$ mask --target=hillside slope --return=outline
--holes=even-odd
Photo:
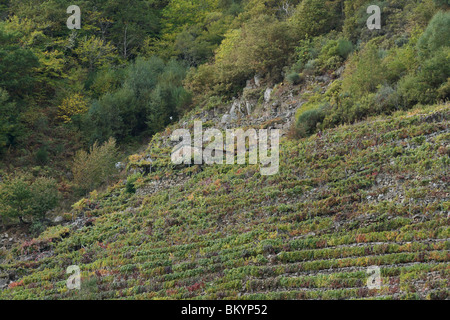
[[[39,237],[0,255],[0,299],[223,299],[307,299],[382,298],[406,299],[421,298],[449,298],[450,261],[449,130],[450,108],[449,104],[415,109],[336,128],[301,140],[283,138],[280,145],[280,169],[277,175],[261,177],[258,165],[228,165],[179,167],[171,165],[169,135],[175,126],[154,137],[146,153],[130,157],[129,169],[147,174],[136,174],[99,195],[95,194],[77,203],[72,213],[74,220],[48,230]],[[82,273],[81,290],[67,290],[66,267],[78,264]],[[380,266],[382,281],[381,289],[367,289],[368,266]],[[184,125],[189,128],[196,115],[184,119]]]

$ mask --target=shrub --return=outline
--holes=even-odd
[[[15,102],[11,101],[10,96],[7,91],[0,87],[0,153],[2,153],[8,146],[15,145],[17,140],[28,132],[19,120],[21,111],[17,106]]]
[[[398,109],[400,105],[400,97],[397,91],[392,88],[393,87],[387,86],[383,86],[375,93],[373,100],[373,107],[371,111],[372,114],[388,113]]]
[[[304,73],[310,75],[315,74],[317,70],[318,64],[319,64],[317,59],[313,59],[308,61],[307,62],[304,67]]]
[[[41,146],[43,147],[39,148],[35,155],[35,161],[40,165],[44,165],[48,163],[49,157],[47,149],[47,146]]]
[[[108,181],[115,172],[115,165],[117,157],[116,141],[111,137],[107,142],[102,145],[100,145],[96,142],[90,149],[89,153],[83,150],[77,152],[75,156],[72,169],[74,178],[74,183],[76,184],[80,191],[85,193],[98,187],[102,184]]]
[[[201,73],[196,77],[190,76],[191,82],[198,92],[207,91],[206,87],[211,88],[218,93],[228,97],[232,96],[245,85],[247,79],[256,74],[266,74],[270,76],[275,80],[280,80],[282,68],[287,65],[295,44],[296,35],[287,21],[278,21],[274,16],[262,15],[249,20],[240,28],[228,32],[217,51],[215,64],[197,69]]]
[[[217,74],[215,69],[215,65],[206,63],[201,65],[197,68],[191,68],[188,72],[185,80],[184,81],[185,87],[195,94],[201,95],[206,93],[212,91],[214,86],[217,82],[217,77],[216,79]]]
[[[325,116],[325,110],[327,106],[323,105],[319,107],[320,108],[305,111],[299,116],[296,123],[296,127],[297,135],[301,137],[305,137],[314,133],[320,123],[324,120]]]
[[[123,68],[109,68],[107,69],[102,69],[97,72],[90,87],[91,92],[92,90],[94,98],[99,98],[109,92],[114,92],[118,90],[121,86],[124,80],[125,73]]]
[[[354,48],[352,42],[348,40],[344,39],[339,39],[337,42],[337,53],[341,58],[346,59],[353,50]]]
[[[46,227],[45,223],[42,222],[44,221],[38,220],[37,221],[33,221],[29,229],[29,231],[33,236],[37,236],[43,232],[44,230],[45,232]]]
[[[299,68],[298,72],[300,72],[303,66],[309,61],[315,59],[318,55],[320,51],[320,46],[321,44],[319,43],[320,37],[318,37],[313,40],[309,38],[300,40],[298,46],[295,47],[295,50],[296,56],[298,60],[297,64]]]
[[[0,213],[1,217],[9,217],[18,218],[22,224],[24,221],[24,217],[31,214],[30,201],[32,197],[32,193],[29,180],[31,176],[22,174],[18,174],[14,175],[5,176],[0,186],[0,200],[1,204]]]
[[[435,3],[440,6],[450,6],[450,0],[434,0]]]
[[[73,116],[86,113],[88,109],[87,106],[87,102],[81,94],[75,93],[63,100],[62,104],[59,107],[59,118],[65,123],[71,122]]]
[[[386,80],[386,72],[385,67],[382,63],[382,60],[378,48],[374,42],[369,42],[361,52],[353,56],[344,73],[343,87],[343,91],[347,92],[356,97],[360,97],[375,91],[379,85],[383,84]]]
[[[286,80],[291,84],[296,85],[300,83],[301,83],[302,79],[300,75],[296,72],[291,72],[286,76]]]
[[[448,81],[441,85],[437,92],[438,94],[438,98],[444,100],[448,100],[450,97],[450,78],[449,78],[446,80]]]
[[[142,178],[142,174],[138,173],[136,173],[127,177],[126,188],[126,192],[129,193],[135,193],[136,191],[135,183],[141,176]]]
[[[329,1],[317,0],[303,0],[300,5],[298,5],[292,17],[292,22],[296,29],[303,39],[308,36],[318,36],[336,28],[340,22],[336,11],[335,4]]]
[[[1,203],[0,214],[3,217],[10,217],[17,218],[24,224],[24,217],[30,216],[35,218],[44,219],[47,212],[53,209],[58,205],[60,197],[56,182],[54,179],[42,177],[37,178],[33,181],[31,175],[16,173],[17,174],[7,176],[0,185],[0,205]]]
[[[386,67],[386,74],[387,80],[391,83],[395,83],[408,73],[414,71],[418,66],[417,52],[414,43],[413,45],[411,39],[410,42],[402,47],[391,50],[388,55],[383,62]]]
[[[440,94],[443,99],[447,97],[445,93],[445,85],[450,75],[450,47],[446,47],[439,50],[430,58],[425,61],[418,72],[409,74],[400,80],[398,84],[398,91],[402,98],[403,102],[406,106],[410,107],[418,103],[422,103],[427,104],[436,102],[436,101]]]
[[[31,191],[32,197],[30,205],[34,216],[44,219],[47,212],[55,208],[58,204],[60,200],[60,195],[56,181],[54,179],[45,177],[40,177],[35,179],[31,186]]]
[[[419,51],[419,53],[426,57],[437,51],[439,49],[443,47],[450,47],[450,12],[444,12],[440,11],[433,17],[429,24],[427,28],[420,38],[417,44]]]
[[[331,58],[335,57],[339,57],[343,62],[353,50],[353,44],[349,41],[345,39],[340,39],[338,40],[329,40],[322,48],[320,53],[319,58],[321,62],[325,62]]]

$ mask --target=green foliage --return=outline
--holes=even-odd
[[[322,48],[320,53],[318,57],[320,64],[324,70],[334,70],[338,68],[342,63],[342,62],[346,60],[349,55],[353,50],[353,44],[349,41],[345,39],[340,39],[336,40],[332,40],[328,41]]]
[[[142,174],[138,173],[136,173],[127,177],[126,186],[125,185],[126,192],[131,193],[135,193],[136,191],[135,183],[138,179],[142,177]]]
[[[2,217],[10,217],[19,218],[21,222],[24,222],[23,217],[31,214],[30,201],[32,197],[32,193],[30,187],[29,176],[22,175],[18,174],[20,175],[6,177],[6,178],[2,183],[0,189],[0,199],[2,206],[1,213]]]
[[[399,81],[398,88],[399,92],[404,100],[404,102],[407,106],[411,106],[417,103],[429,104],[435,102],[439,95],[437,92],[441,86],[444,88],[448,79],[450,76],[450,47],[445,47],[440,49],[432,55],[432,57],[424,61],[420,71],[410,74]],[[443,98],[449,98],[444,94]]]
[[[450,0],[433,0],[437,5],[442,6],[450,6]]]
[[[187,78],[188,86],[195,92],[204,92],[212,89],[216,92],[225,96],[230,96],[234,94],[245,85],[246,80],[256,73],[266,74],[270,76],[274,79],[279,79],[282,69],[288,62],[295,43],[296,35],[287,21],[278,21],[274,16],[262,15],[247,22],[239,29],[230,30],[225,36],[224,40],[216,53],[216,60],[214,64],[200,66],[196,74],[192,74]]]
[[[84,193],[107,184],[115,176],[114,161],[116,150],[108,140],[112,136],[128,151],[153,135],[152,168],[144,177],[130,176],[125,183],[109,187],[105,197],[92,192],[90,199],[79,201],[73,214],[102,217],[95,223],[54,245],[57,258],[33,260],[24,284],[0,293],[1,297],[49,298],[48,287],[61,298],[74,298],[64,287],[61,270],[53,262],[80,261],[89,269],[89,282],[95,285],[87,298],[191,298],[201,295],[211,298],[236,297],[243,284],[249,291],[241,297],[340,298],[369,296],[361,291],[363,275],[358,273],[355,279],[322,275],[293,279],[285,274],[302,271],[421,261],[447,262],[449,257],[442,250],[449,244],[429,243],[398,245],[401,241],[448,238],[448,223],[438,215],[449,208],[443,201],[419,202],[430,193],[436,199],[443,193],[426,187],[430,172],[441,172],[432,178],[440,182],[448,161],[445,134],[440,133],[446,122],[429,123],[414,114],[439,107],[425,107],[403,117],[416,103],[429,104],[449,99],[448,1],[367,0],[199,0],[141,1],[137,0],[77,1],[82,10],[82,30],[68,30],[65,25],[69,0],[0,0],[0,137],[1,167],[47,165],[31,171],[57,177],[67,196],[72,185]],[[193,166],[181,172],[192,177],[185,187],[136,196],[135,190],[143,184],[179,175],[170,163],[169,147],[158,142],[190,108],[192,97],[197,109],[182,120],[188,122],[208,110],[221,109],[257,74],[261,78],[261,87],[245,91],[242,98],[262,101],[262,91],[284,80],[299,87],[279,85],[273,94],[283,99],[292,92],[291,107],[306,101],[298,110],[295,125],[297,136],[308,137],[318,131],[368,118],[368,122],[327,130],[322,136],[285,142],[281,175],[260,180],[255,168],[208,168]],[[52,181],[24,178],[8,186],[10,179],[5,176],[3,216],[14,221],[19,217],[43,216],[57,200]],[[406,181],[404,197],[369,205],[365,199],[375,196],[391,197],[375,183],[379,171],[428,177],[417,186]],[[382,30],[368,30],[366,7],[373,3],[382,8]],[[38,253],[48,245],[46,241],[25,243],[18,251]],[[396,245],[357,247],[332,247],[369,241],[393,241]],[[68,161],[78,149],[85,150],[92,146],[89,152],[78,152],[73,167],[75,181],[67,181]],[[372,214],[375,220],[365,225],[354,219],[361,212]],[[431,218],[425,222],[408,222],[409,215],[425,213]],[[131,157],[129,165],[148,169],[148,163]],[[120,273],[131,275],[129,282],[115,281]],[[286,291],[290,288],[324,288],[328,290]],[[34,218],[33,228],[38,232],[45,226]],[[370,117],[387,114],[373,123]],[[392,215],[392,219],[376,218],[382,214]],[[46,191],[33,200],[38,189]],[[37,204],[19,209],[18,204]],[[385,290],[380,296],[393,296]],[[14,268],[25,269],[19,262]]]
[[[192,66],[197,66],[209,60],[214,54],[214,50],[216,50],[222,41],[230,23],[231,19],[220,13],[211,13],[206,18],[204,24],[198,24],[188,27],[187,26],[176,36],[174,44],[174,55],[186,62]]]
[[[30,226],[29,231],[33,236],[37,236],[46,230],[46,225],[40,220],[36,220],[32,222]]]
[[[310,135],[316,132],[317,128],[324,119],[326,113],[327,105],[323,105],[316,109],[307,110],[301,114],[297,119],[296,125],[295,130],[296,128],[296,134],[300,137],[305,137]]]
[[[144,133],[156,133],[170,123],[170,118],[175,119],[181,114],[190,101],[190,94],[181,86],[187,69],[180,63],[172,60],[166,64],[160,59],[156,57],[148,59],[139,58],[125,70],[125,74],[123,82],[118,90],[104,95],[93,102],[89,110],[84,117],[83,130],[91,143],[95,141],[104,141],[113,135],[119,142]]]
[[[339,5],[337,2],[318,0],[303,0],[297,7],[292,17],[292,22],[295,28],[302,38],[316,36],[324,34],[331,30],[335,29],[339,26],[340,22],[338,11]]]
[[[48,163],[49,159],[48,148],[47,146],[41,146],[43,147],[39,148],[35,155],[35,159],[36,163],[40,165],[44,165]]]
[[[117,160],[117,153],[116,144],[115,139],[111,138],[101,146],[96,141],[90,149],[89,153],[83,150],[78,151],[74,158],[72,169],[74,178],[74,182],[80,191],[84,193],[88,192],[100,186],[104,183],[110,181],[115,172],[115,164]]]
[[[376,93],[373,97],[373,101],[371,105],[372,107],[373,113],[378,114],[384,114],[382,113],[388,114],[399,109],[400,109],[401,105],[400,96],[399,92],[390,86],[383,86],[378,89]]]
[[[206,166],[180,184],[163,183],[162,179],[184,175],[184,171],[166,166],[139,178],[139,184],[158,185],[159,191],[135,194],[127,192],[128,187],[122,182],[78,202],[71,214],[84,214],[91,217],[83,228],[63,227],[50,228],[36,239],[29,240],[0,255],[5,262],[1,266],[2,272],[16,271],[19,279],[0,292],[0,299],[77,299],[81,296],[88,299],[365,299],[448,298],[449,227],[447,213],[450,204],[446,197],[447,151],[440,147],[448,141],[449,133],[444,130],[449,119],[449,105],[433,105],[376,117],[365,122],[342,126],[302,140],[283,140],[280,146],[280,170],[278,175],[261,177],[258,166]],[[66,289],[66,266],[79,263],[86,285],[82,292]],[[380,266],[382,283],[381,289],[366,290],[368,266]],[[172,151],[161,148],[162,135],[154,136],[147,150],[134,158],[155,153],[164,157]],[[327,95],[332,95],[339,89],[334,87]],[[230,223],[220,223],[229,218]]]
[[[44,218],[46,213],[51,210],[55,208],[58,204],[61,198],[58,190],[58,186],[55,180],[51,178],[43,177],[37,177],[30,186],[32,197],[30,202],[30,206],[34,216]]]
[[[417,43],[419,51],[424,57],[428,57],[443,47],[450,47],[450,37],[448,37],[450,30],[450,12],[444,12],[440,11],[433,17],[425,31],[419,39],[418,43]]]
[[[286,77],[287,81],[291,84],[294,85],[298,85],[302,80],[301,75],[296,72],[290,72]]]
[[[79,57],[82,64],[88,68],[91,71],[99,67],[99,66],[106,65],[111,62],[115,59],[114,53],[115,47],[101,39],[94,37],[84,38],[73,52]]]
[[[19,35],[17,34],[7,33],[3,28],[2,23],[0,23],[0,74],[2,75],[0,79],[0,88],[4,88],[12,97],[22,97],[31,91],[34,82],[33,73],[33,69],[39,65],[38,60],[31,50],[24,48],[18,44]]]
[[[58,204],[60,197],[56,182],[53,178],[40,177],[33,179],[30,175],[17,173],[13,175],[6,176],[0,185],[0,201],[1,205],[0,216],[5,217],[17,218],[24,223],[24,218],[29,216],[42,220],[47,212],[55,208]]]
[[[8,93],[4,89],[0,88],[0,153],[4,152],[7,147],[15,144],[16,140],[22,135],[24,130],[20,122],[20,111],[17,107],[15,103],[11,101]]]
[[[360,97],[375,91],[379,85],[383,84],[386,80],[386,73],[378,47],[373,42],[367,44],[363,50],[357,54],[353,56],[346,68],[344,75],[343,86],[343,91],[348,92],[356,97]]]

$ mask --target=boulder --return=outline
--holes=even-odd
[[[62,216],[58,216],[52,221],[55,223],[60,223],[64,221],[63,217]]]
[[[221,123],[223,124],[227,124],[231,122],[231,116],[229,114],[225,114],[222,116]]]
[[[267,104],[270,100],[272,91],[274,90],[270,88],[267,88],[264,93],[264,100]]]
[[[252,110],[252,106],[247,100],[246,104],[246,108],[248,116],[249,115],[251,115]]]
[[[254,78],[254,82],[256,87],[260,87],[261,83],[261,76],[259,75],[255,75]]]

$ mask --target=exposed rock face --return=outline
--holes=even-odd
[[[55,223],[59,223],[63,222],[64,219],[62,218],[64,217],[58,216],[52,221]]]
[[[232,119],[230,115],[229,114],[225,114],[222,116],[221,123],[224,124],[228,124],[230,123]]]
[[[232,103],[208,112],[202,114],[195,120],[210,121],[215,122],[218,128],[232,128],[259,127],[280,129],[282,136],[288,131],[293,121],[296,110],[302,106],[306,101],[301,97],[305,91],[306,85],[302,88],[283,85],[261,87],[261,79],[258,75],[247,81],[247,84],[239,98],[235,98]],[[311,77],[310,82],[320,86],[324,93],[332,81],[332,77],[325,75],[320,77]]]
[[[264,93],[264,99],[265,103],[269,103],[273,89],[269,88],[267,88]]]

